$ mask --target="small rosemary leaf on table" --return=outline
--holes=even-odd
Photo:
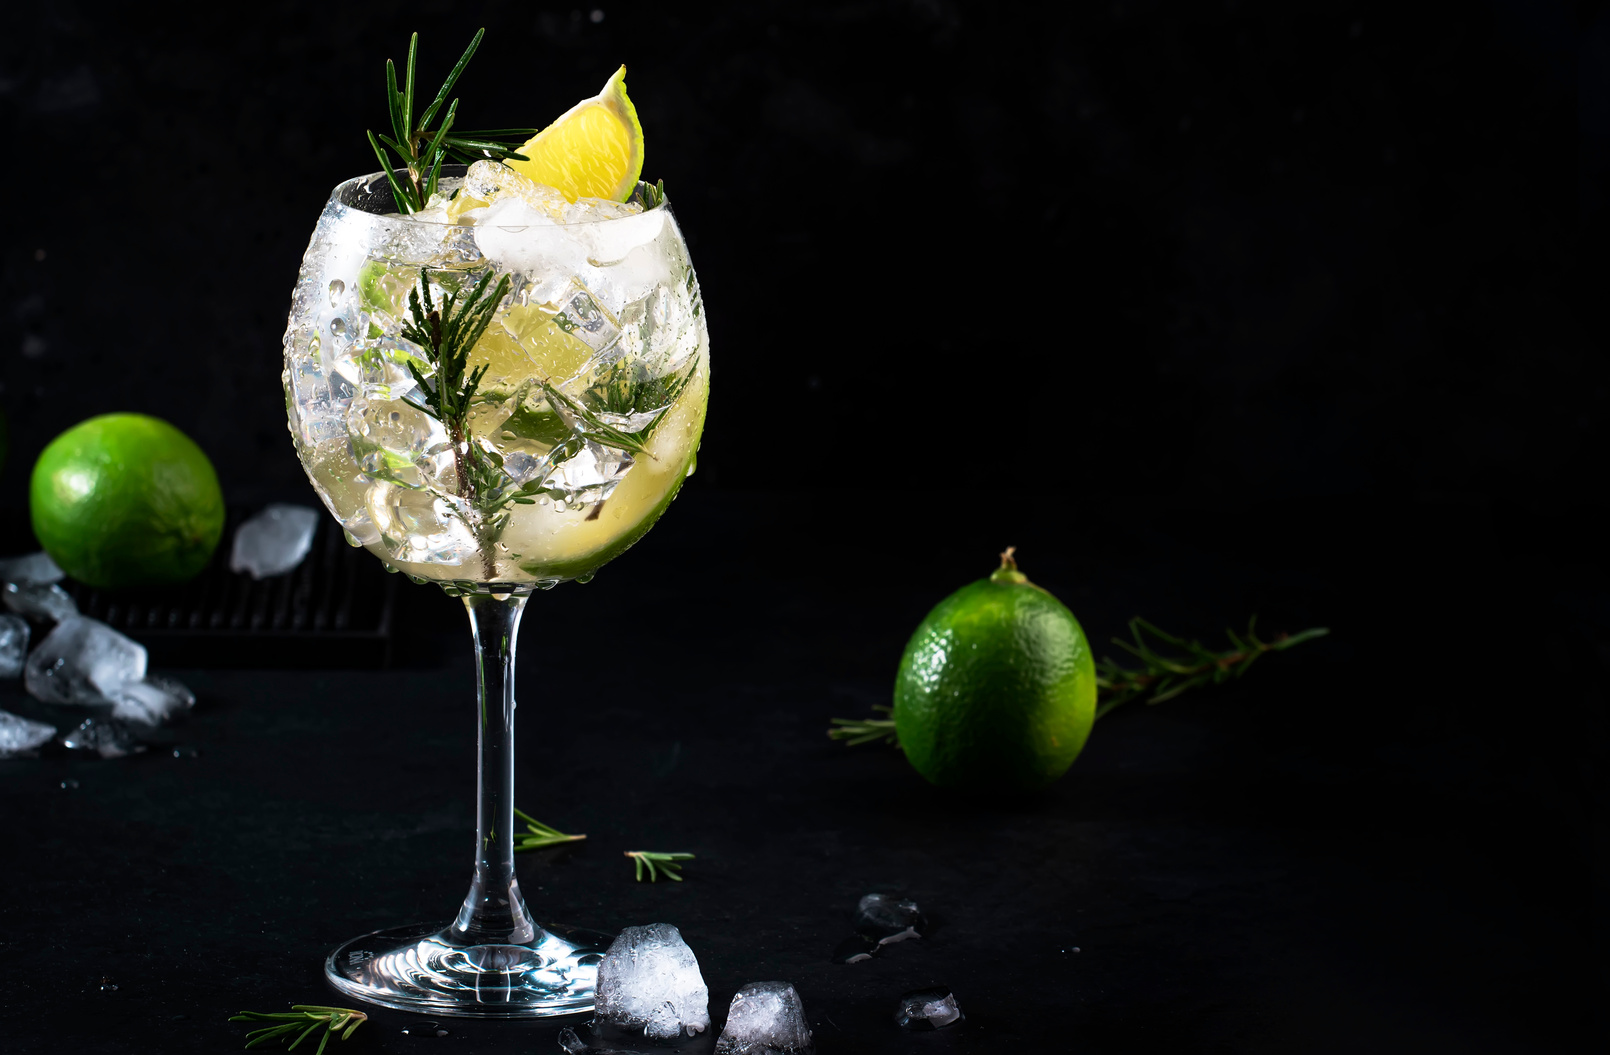
[[[669,879],[680,882],[683,878],[679,873],[682,866],[674,862],[694,859],[695,854],[682,852],[626,851],[624,855],[634,860],[636,881],[642,882],[646,870],[650,882],[657,882],[659,874],[663,873]]]
[[[880,718],[856,719],[834,718],[830,720],[833,727],[827,731],[828,738],[847,741],[847,746],[857,746],[861,744],[886,740],[893,746],[898,746],[898,739],[892,714],[892,707],[888,705],[873,705],[873,710],[892,717]]]
[[[516,832],[514,836],[514,852],[522,852],[565,843],[584,840],[588,837],[584,834],[566,834],[537,820],[516,807],[512,811],[518,819],[526,823],[527,833]]]

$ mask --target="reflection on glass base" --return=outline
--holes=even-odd
[[[597,967],[610,940],[606,934],[561,927],[543,928],[536,941],[523,945],[503,944],[466,945],[455,939],[448,923],[391,928],[367,934],[337,947],[326,960],[325,977],[342,993],[363,1001],[395,1009],[445,1016],[492,1018],[527,1018],[586,1012],[593,1008]]]

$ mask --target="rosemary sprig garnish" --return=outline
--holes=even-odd
[[[680,882],[683,878],[679,873],[682,866],[673,862],[694,859],[695,854],[682,852],[669,853],[646,851],[626,851],[624,856],[633,859],[636,870],[636,881],[642,882],[646,869],[650,882],[656,882],[661,872],[671,880]]]
[[[516,807],[513,812],[517,818],[526,822],[528,832],[514,834],[514,852],[521,852],[564,843],[584,840],[588,837],[584,834],[566,834],[533,818]]]
[[[289,1041],[288,1050],[294,1050],[303,1040],[323,1026],[324,1031],[314,1055],[321,1055],[332,1034],[340,1032],[340,1039],[347,1040],[368,1017],[365,1013],[352,1009],[312,1005],[294,1005],[290,1012],[267,1013],[244,1011],[230,1017],[229,1021],[251,1021],[277,1023],[256,1029],[248,1033],[245,1047],[249,1049],[276,1039]],[[292,1041],[291,1034],[298,1034]]]
[[[645,211],[662,205],[666,198],[663,178],[652,185],[642,184],[641,198]]]
[[[1329,633],[1328,628],[1313,628],[1294,634],[1281,633],[1269,642],[1255,636],[1256,616],[1252,617],[1244,636],[1226,629],[1233,648],[1216,652],[1196,642],[1170,635],[1139,616],[1129,621],[1133,643],[1114,637],[1113,642],[1142,661],[1141,669],[1127,669],[1107,657],[1097,662],[1098,718],[1127,702],[1145,696],[1148,705],[1170,700],[1193,688],[1240,678],[1262,654],[1286,649]],[[827,736],[851,746],[880,741],[899,745],[893,717],[858,719],[833,718]],[[1146,641],[1146,634],[1184,652],[1184,656],[1166,656]],[[892,715],[892,706],[874,705],[873,710]]]
[[[661,410],[638,431],[627,432],[601,419],[598,415],[545,380],[538,383],[555,410],[562,408],[580,422],[582,435],[602,445],[638,455],[647,454],[646,445],[654,430],[664,418],[691,379],[694,371],[689,369],[670,384],[657,402],[663,401]],[[606,412],[630,413],[641,399],[640,385],[612,384],[602,389],[601,398]]]
[[[1298,644],[1329,634],[1328,628],[1313,628],[1294,634],[1280,633],[1271,641],[1263,641],[1256,636],[1256,616],[1251,618],[1244,636],[1225,630],[1233,648],[1218,653],[1193,640],[1189,641],[1167,633],[1139,616],[1128,621],[1133,643],[1114,637],[1112,642],[1142,661],[1142,668],[1132,671],[1105,657],[1096,664],[1098,691],[1108,695],[1098,706],[1096,718],[1133,699],[1145,696],[1147,704],[1156,704],[1174,698],[1194,687],[1217,684],[1243,676],[1258,658],[1268,652],[1283,651]],[[1181,658],[1162,654],[1146,641],[1146,634],[1186,654]]]
[[[510,288],[510,277],[505,273],[488,295],[492,274],[486,274],[469,293],[445,293],[440,309],[429,290],[428,269],[421,269],[418,289],[409,291],[410,322],[404,323],[400,335],[419,346],[434,370],[430,379],[410,360],[406,361],[425,402],[408,401],[441,422],[452,441],[461,496],[473,502],[501,479],[501,464],[490,463],[490,453],[467,441],[466,432],[470,406],[490,364],[484,364],[466,373],[470,352],[489,326],[496,308]]]
[[[386,96],[392,136],[367,132],[370,143],[391,186],[398,209],[404,213],[414,213],[426,207],[437,188],[442,162],[448,157],[466,164],[485,158],[528,160],[513,149],[535,134],[535,128],[514,128],[452,133],[458,104],[456,97],[448,106],[440,125],[434,132],[429,127],[478,47],[486,31],[480,28],[432,101],[416,121],[414,107],[415,80],[418,33],[411,35],[404,86],[398,87],[396,66],[389,58],[386,63]],[[396,173],[382,143],[401,158],[404,174]]]

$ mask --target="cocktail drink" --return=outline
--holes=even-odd
[[[437,1014],[534,1017],[589,1009],[600,948],[588,938],[535,923],[523,900],[513,867],[513,678],[518,624],[529,593],[569,580],[584,580],[646,533],[693,470],[709,391],[708,340],[699,289],[681,233],[660,188],[629,179],[627,194],[605,198],[565,193],[489,157],[459,168],[442,165],[444,150],[434,156],[428,180],[411,166],[407,185],[389,171],[340,183],[320,217],[302,264],[284,341],[288,423],[307,474],[349,540],[417,582],[434,582],[466,603],[474,636],[478,676],[479,795],[474,878],[456,919],[367,934],[334,950],[325,969],[333,985],[360,1000]]]
[[[397,571],[473,594],[492,582],[539,588],[586,576],[642,536],[693,468],[708,392],[707,340],[697,282],[668,204],[568,202],[494,161],[441,180],[443,192],[488,205],[389,216],[390,193],[382,174],[350,180],[335,188],[304,259],[285,341],[288,412],[299,455],[314,485],[354,545],[364,546]],[[430,360],[429,330],[463,321],[464,365],[441,398],[464,396],[462,423],[433,405],[442,364]]]

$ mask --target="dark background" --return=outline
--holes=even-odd
[[[1602,563],[1606,363],[1601,334],[1576,314],[1604,227],[1607,27],[1544,5],[994,5],[924,2],[553,7],[519,4],[254,5],[204,16],[63,4],[26,12],[0,42],[0,120],[15,174],[0,249],[0,401],[11,427],[0,487],[4,538],[26,547],[26,473],[48,439],[90,414],[135,409],[171,420],[210,453],[231,504],[313,500],[284,431],[279,338],[301,250],[331,186],[374,165],[362,129],[383,123],[382,68],[418,27],[427,92],[478,25],[490,30],[458,93],[470,125],[544,124],[625,63],[647,138],[646,179],[663,179],[689,241],[709,310],[716,388],[698,471],[663,524],[596,582],[534,602],[523,664],[522,773],[550,787],[540,816],[594,840],[540,863],[555,918],[612,927],[666,917],[689,932],[719,1007],[741,982],[779,974],[799,984],[824,1050],[904,1050],[885,1017],[900,989],[947,978],[973,1019],[950,1050],[997,1050],[1070,1036],[1087,1051],[1560,1050],[1603,996],[1603,948],[1590,967],[1593,772],[1602,759],[1610,606]],[[223,1012],[315,998],[322,949],[366,927],[444,911],[457,898],[469,772],[377,799],[354,792],[353,770],[425,772],[420,733],[470,677],[460,613],[432,590],[402,590],[397,668],[380,675],[182,671],[204,700],[184,737],[203,746],[194,778],[151,756],[118,768],[56,757],[2,765],[13,889],[0,885],[7,1028],[44,1045],[29,1005],[67,1016],[49,1030],[124,1051],[147,1029],[213,1051],[236,1044]],[[1269,662],[1241,686],[1105,719],[1075,769],[1042,801],[993,807],[937,797],[894,757],[825,743],[825,719],[882,703],[902,642],[929,605],[987,569],[1007,542],[1102,642],[1135,613],[1204,638],[1256,611],[1271,630],[1329,624],[1333,637]],[[850,976],[824,962],[857,895],[878,888],[908,891],[949,921],[929,941]],[[611,848],[660,838],[701,850],[682,887],[632,888]],[[284,841],[289,816],[307,830],[254,871],[251,854]],[[476,1051],[536,1038],[467,1029]],[[401,1044],[395,1015],[366,1044]],[[91,794],[62,798],[69,768]]]

